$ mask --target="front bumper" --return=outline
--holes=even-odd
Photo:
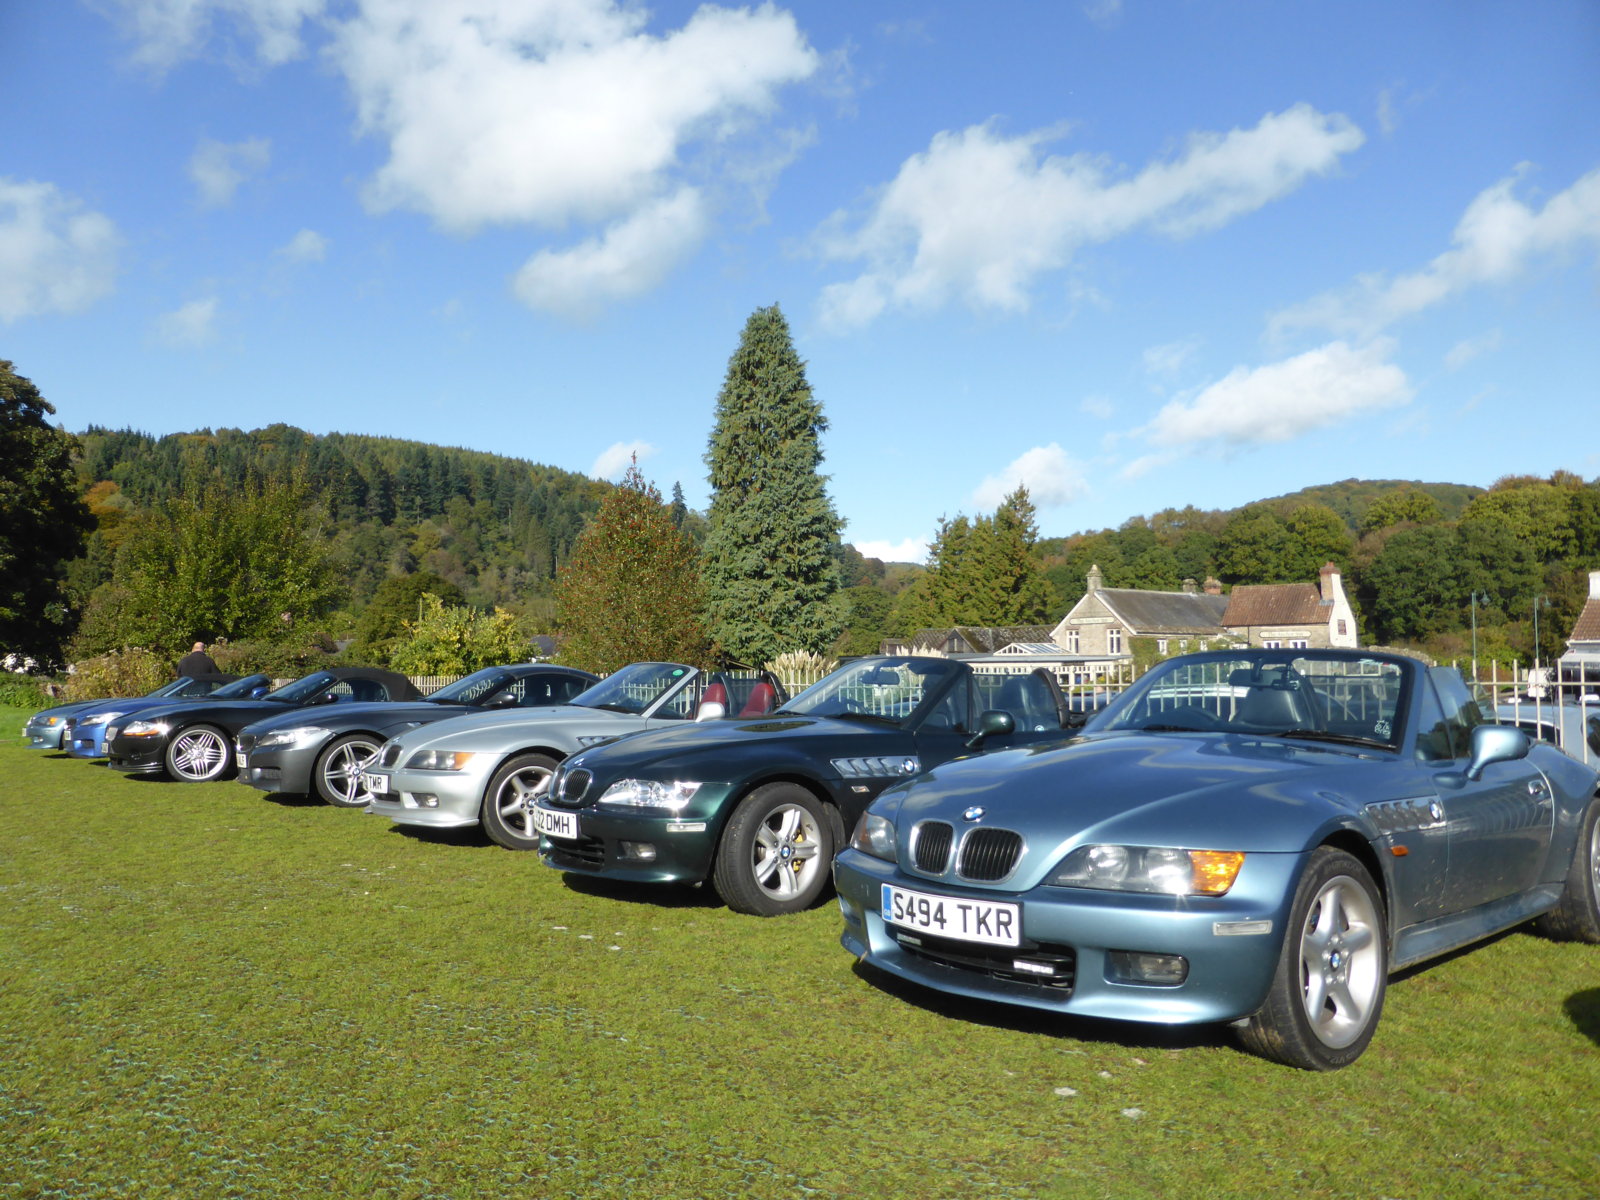
[[[373,800],[364,811],[387,817],[397,823],[437,829],[459,828],[480,825],[482,800],[488,774],[479,771],[441,772],[377,768],[380,774],[388,775],[388,791],[372,793]]]
[[[943,992],[1072,1015],[1167,1024],[1222,1022],[1245,1017],[1260,1009],[1276,969],[1290,901],[1304,858],[1297,854],[1252,854],[1233,889],[1223,898],[1178,897],[1042,886],[1021,894],[978,888],[955,887],[901,872],[896,865],[848,848],[835,859],[834,874],[844,926],[840,942],[853,955],[888,973]],[[883,884],[970,901],[1020,903],[1022,946],[1012,949],[930,937],[885,922],[879,911]],[[1112,953],[1182,956],[1188,963],[1187,977],[1177,985],[1136,984],[1120,977]],[[1041,964],[1055,963],[1054,975],[1045,978]]]
[[[320,746],[302,749],[272,747],[265,750],[236,748],[236,759],[240,764],[237,778],[240,783],[265,792],[305,795],[310,791],[313,764],[321,748]]]
[[[140,744],[131,748],[120,739],[108,746],[108,764],[112,769],[129,774],[159,774],[165,772],[165,752],[168,741],[166,737],[141,739],[155,744],[149,745]]]
[[[107,751],[104,736],[105,725],[94,725],[83,727],[74,727],[66,748],[71,755],[78,758],[95,759],[106,757]]]
[[[566,872],[648,883],[700,882],[708,877],[722,823],[724,803],[730,789],[708,784],[682,812],[621,811],[596,805],[575,810],[540,802],[539,810],[578,818],[578,839],[543,837],[540,843],[540,860],[546,865]]]
[[[67,733],[70,727],[68,722],[58,719],[54,724],[36,723],[31,720],[24,726],[23,735],[27,740],[27,748],[59,751],[64,747]]]

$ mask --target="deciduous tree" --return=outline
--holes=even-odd
[[[72,464],[77,439],[47,421],[55,411],[30,380],[14,374],[12,362],[0,358],[0,656],[11,652],[46,664],[57,660],[70,617],[62,584],[67,563],[81,554],[92,520],[79,492]]]
[[[670,511],[656,488],[647,482],[634,464],[621,482],[602,502],[598,514],[578,539],[556,582],[556,620],[564,636],[560,658],[565,663],[603,674],[634,661],[657,660],[703,665],[708,656],[708,642],[700,616],[702,587],[698,557],[691,539],[673,525]]]

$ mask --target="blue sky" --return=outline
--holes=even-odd
[[[725,365],[753,308],[781,303],[831,425],[823,449],[846,538],[871,555],[914,559],[942,516],[988,512],[1021,480],[1032,490],[1046,536],[1104,527],[1172,505],[1222,508],[1340,478],[1416,478],[1486,485],[1505,473],[1600,472],[1600,6],[1590,0],[1311,2],[1239,0],[631,6],[590,0],[6,0],[0,7],[8,86],[0,107],[0,354],[37,383],[67,428],[132,426],[152,433],[281,423],[474,447],[616,479],[632,453],[649,479],[705,507],[705,446]]]

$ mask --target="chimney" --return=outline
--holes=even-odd
[[[1182,592],[1187,595],[1194,595],[1198,593],[1198,586],[1196,582],[1193,578],[1185,578],[1182,582]]]
[[[1600,599],[1600,571],[1591,571],[1589,574],[1589,597],[1592,599]]]
[[[1203,587],[1204,593],[1208,595],[1217,596],[1222,594],[1222,586],[1219,580],[1214,577],[1208,577],[1205,581]]]
[[[1100,591],[1103,585],[1103,577],[1100,569],[1097,564],[1091,566],[1087,576],[1087,589],[1089,593],[1094,593]]]
[[[1340,589],[1340,572],[1335,563],[1328,562],[1320,570],[1319,575],[1321,599],[1324,604],[1333,603]]]

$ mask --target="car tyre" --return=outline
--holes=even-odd
[[[719,840],[712,882],[721,899],[734,911],[759,916],[776,916],[802,911],[817,902],[828,886],[836,843],[835,825],[824,804],[804,788],[792,783],[773,783],[756,788],[738,804]]]
[[[348,808],[364,808],[372,801],[372,795],[361,783],[361,770],[376,756],[382,740],[364,732],[339,737],[331,741],[317,759],[312,775],[315,794],[330,805]]]
[[[1600,944],[1600,798],[1590,803],[1580,828],[1565,886],[1557,906],[1537,919],[1536,924],[1541,933],[1558,940]]]
[[[1367,869],[1350,854],[1324,845],[1313,852],[1298,883],[1275,975],[1264,1005],[1239,1028],[1240,1040],[1251,1052],[1287,1065],[1310,1070],[1333,1070],[1352,1064],[1371,1042],[1383,1007],[1387,979],[1387,948],[1382,899]]]
[[[179,730],[170,737],[164,755],[164,761],[167,772],[174,780],[185,782],[209,782],[219,780],[231,773],[233,766],[233,747],[227,735],[217,728],[207,725],[197,725]]]
[[[509,849],[526,851],[538,849],[540,837],[534,824],[534,806],[537,799],[545,794],[557,765],[556,760],[544,754],[528,753],[508,759],[493,775],[486,790],[480,818],[485,832],[496,843]]]

